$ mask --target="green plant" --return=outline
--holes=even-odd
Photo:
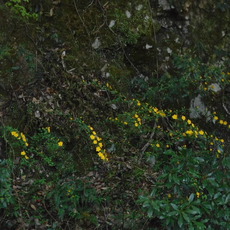
[[[9,0],[8,2],[7,0],[6,6],[10,7],[11,10],[16,14],[20,16],[24,19],[26,20],[30,19],[34,19],[36,20],[38,19],[38,15],[37,13],[33,13],[29,11],[27,6],[30,2],[30,0]]]

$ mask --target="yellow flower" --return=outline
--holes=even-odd
[[[105,154],[101,152],[99,152],[98,155],[102,160],[107,161],[109,160],[106,153]]]
[[[173,196],[170,194],[167,195],[169,199],[170,198]]]
[[[103,138],[97,137],[97,141],[101,141],[102,139]]]
[[[186,118],[184,115],[181,117],[183,121],[187,119]]]
[[[24,142],[27,142],[25,135],[22,133],[21,132],[21,137]]]
[[[126,125],[128,125],[128,123],[126,122],[123,123]]]
[[[94,131],[91,133],[94,135],[96,135],[96,132]]]
[[[157,142],[156,147],[160,148],[160,144],[158,143]]]
[[[192,124],[191,120],[188,119],[187,122],[188,124]]]
[[[227,125],[229,123],[226,121],[224,121],[223,125]]]
[[[94,135],[90,135],[90,139],[94,140],[96,137]]]
[[[137,105],[140,106],[141,106],[141,105],[140,101],[137,101]]]
[[[188,130],[187,129],[186,134],[191,135],[193,134],[193,131],[192,130]]]
[[[175,114],[171,117],[176,120],[177,118],[178,120],[178,115]]]
[[[222,124],[225,122],[222,120],[220,120],[219,123]]]
[[[93,144],[97,144],[98,143],[96,139],[95,141],[94,139]]]
[[[197,192],[196,193],[197,198],[199,198],[201,195],[201,193]]]
[[[93,127],[89,126],[88,126],[90,130],[93,130]]]
[[[220,142],[224,143],[224,139],[220,139]]]
[[[61,146],[59,147],[63,146],[63,142],[61,140],[59,143],[58,141],[58,146]]]
[[[46,127],[48,133],[50,133],[51,129],[50,127]]]
[[[19,138],[19,136],[18,132],[14,131],[12,131],[11,134],[12,135],[17,138],[18,136]]]
[[[25,159],[29,159],[30,158],[26,155],[25,154]]]
[[[100,142],[99,144],[98,142],[98,146],[102,148],[103,146],[104,145]]]
[[[96,149],[97,152],[100,152],[101,151],[101,147],[97,146]]]
[[[135,125],[137,128],[139,124],[136,122],[135,121]]]
[[[136,118],[140,117],[136,114],[133,116]]]
[[[204,135],[204,131],[202,130],[200,130],[199,133],[200,135]]]
[[[21,153],[22,156],[25,156],[26,154],[25,150],[24,152],[23,150]]]
[[[219,119],[218,116],[214,116],[214,120],[218,120]]]
[[[158,112],[158,108],[154,107],[153,109],[156,114]]]

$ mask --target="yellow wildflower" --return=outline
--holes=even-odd
[[[201,195],[201,193],[197,192],[196,193],[197,198],[199,198]]]
[[[175,114],[171,117],[176,120],[177,118],[178,120],[178,115],[176,114]]]
[[[48,133],[50,133],[51,129],[50,127],[46,127]]]
[[[218,120],[219,119],[218,116],[214,116],[214,120]]]
[[[21,132],[21,137],[24,142],[27,142],[25,135],[22,133]]]
[[[187,119],[186,118],[183,114],[182,117],[181,117],[183,121]]]
[[[94,135],[90,135],[90,139],[94,140],[96,137]]]
[[[96,149],[97,152],[100,152],[101,151],[101,147],[97,146]]]
[[[101,141],[102,139],[103,138],[97,137],[97,141]]]
[[[25,159],[29,159],[30,158],[26,155],[25,154]]]
[[[25,150],[24,152],[23,150],[21,153],[22,156],[25,156],[26,154]]]
[[[186,134],[191,135],[193,134],[193,131],[192,130],[188,130],[187,129]]]
[[[94,135],[96,135],[96,132],[94,131],[91,133]]]
[[[229,123],[226,121],[224,121],[223,125],[227,125]]]
[[[224,139],[220,139],[220,142],[224,143]]]
[[[187,121],[188,124],[192,124],[191,120],[189,118]]]
[[[167,195],[169,199],[170,198],[173,196],[170,194]]]
[[[11,134],[12,135],[17,138],[18,136],[19,138],[19,136],[18,132],[14,131],[12,131]]]
[[[133,116],[136,118],[140,117],[136,114]]]
[[[103,146],[104,145],[100,142],[99,144],[98,142],[98,146],[102,148]]]
[[[94,139],[93,144],[97,144],[98,143],[96,139],[95,141]]]
[[[220,120],[219,123],[222,124],[225,122],[222,120]]]
[[[63,146],[63,142],[61,140],[59,143],[58,141],[58,146],[61,146],[59,147]]]
[[[160,144],[158,143],[157,142],[156,147],[160,148]]]
[[[105,154],[101,152],[99,152],[98,155],[102,160],[107,161],[108,161],[108,159],[107,154]]]
[[[138,127],[139,124],[136,122],[135,123],[135,127]]]
[[[204,131],[202,130],[200,130],[199,133],[200,135],[204,135]]]
[[[128,123],[126,122],[123,123],[126,125],[128,125]]]

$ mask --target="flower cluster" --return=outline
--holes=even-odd
[[[22,150],[21,155],[25,157],[25,159],[29,159],[29,158],[24,150],[23,152]]]
[[[91,132],[90,138],[95,146],[96,150],[96,151],[98,155],[102,160],[107,161],[109,160],[108,154],[104,148],[103,147],[102,138],[99,137],[93,127],[89,126],[88,126]]]
[[[137,127],[142,124],[141,118],[140,118],[138,114],[135,114],[134,117],[135,121],[134,125],[136,126],[134,127]]]
[[[25,136],[23,133],[20,133],[16,131],[12,131],[11,134],[11,135],[15,137],[19,140],[22,140],[24,142],[25,146],[28,146],[29,145]]]

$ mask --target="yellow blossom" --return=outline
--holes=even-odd
[[[97,152],[100,152],[101,151],[101,147],[97,146],[96,149]]]
[[[22,133],[21,132],[21,137],[24,142],[27,142],[25,135]]]
[[[188,124],[192,124],[191,120],[189,118],[187,121]]]
[[[136,118],[140,117],[136,114],[133,116]]]
[[[94,140],[96,137],[94,135],[90,135],[90,139]]]
[[[188,130],[187,129],[186,134],[191,135],[193,134],[193,131],[192,130]]]
[[[11,134],[12,135],[17,138],[18,136],[19,138],[19,136],[18,132],[14,131],[12,131]]]
[[[187,119],[186,118],[183,114],[182,117],[181,117],[183,121]]]
[[[175,114],[171,117],[176,120],[177,118],[178,120],[178,115],[176,114]]]
[[[94,139],[93,144],[97,144],[98,143],[96,139],[95,141]]]
[[[50,127],[46,127],[48,133],[50,133],[51,129]]]
[[[135,125],[137,128],[139,124],[136,122],[135,121]]]
[[[224,121],[223,125],[227,125],[229,123],[226,121]]]
[[[218,116],[214,116],[214,120],[218,120],[219,119]]]
[[[197,192],[196,193],[197,198],[199,198],[201,195],[201,193]]]
[[[220,139],[220,142],[224,143],[224,139]]]
[[[219,123],[222,124],[225,122],[222,120],[220,120]]]
[[[100,142],[99,144],[98,142],[98,146],[102,148],[103,146],[104,145]]]
[[[98,155],[102,160],[107,161],[109,160],[106,153],[99,152]]]
[[[63,146],[63,142],[61,140],[59,143],[58,141],[58,146],[61,146],[59,147]]]
[[[24,152],[23,150],[21,153],[22,156],[25,156],[26,154],[25,150]]]
[[[200,135],[204,135],[204,131],[202,130],[200,130],[199,133]]]
[[[169,199],[170,198],[173,196],[170,194],[167,195]]]
[[[128,125],[128,123],[126,122],[123,123],[126,125]]]
[[[102,139],[103,138],[97,137],[97,141],[101,141]]]
[[[156,147],[160,148],[160,144],[158,143],[157,142]]]
[[[25,154],[25,159],[29,159],[30,158],[26,155]]]

